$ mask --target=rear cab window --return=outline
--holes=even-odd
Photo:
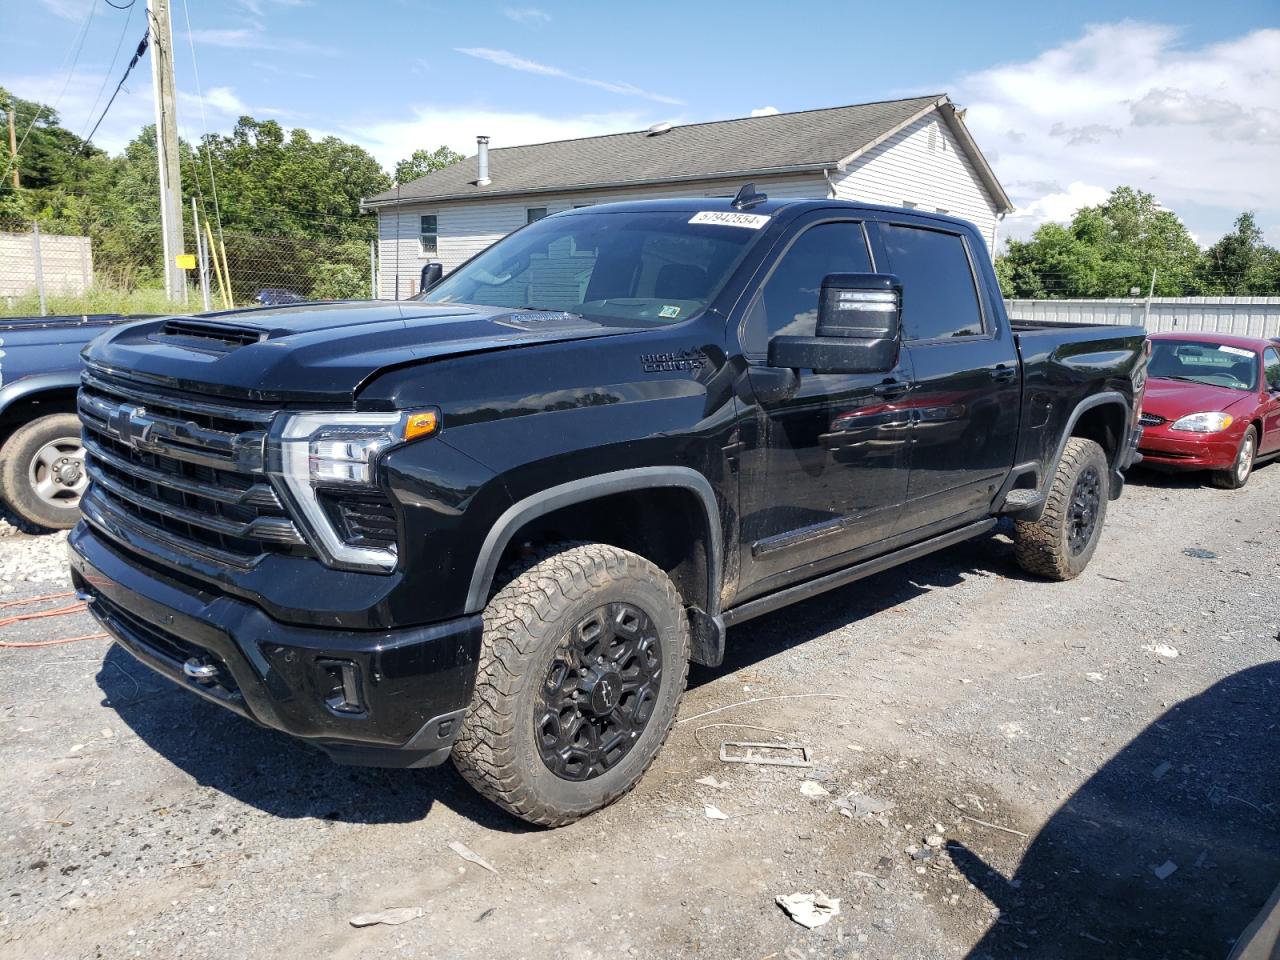
[[[987,332],[972,263],[964,238],[959,234],[921,226],[884,222],[879,225],[879,235],[888,261],[887,270],[899,278],[903,286],[902,323],[904,341],[921,341],[984,336]]]

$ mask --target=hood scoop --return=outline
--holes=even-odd
[[[239,347],[261,342],[268,338],[268,332],[260,329],[185,318],[175,318],[166,321],[161,328],[158,335],[163,338],[179,339],[194,347],[207,349],[216,348],[231,350]]]
[[[500,325],[521,330],[545,332],[576,330],[595,327],[578,314],[558,311],[521,311],[521,312],[495,317],[494,322]]]

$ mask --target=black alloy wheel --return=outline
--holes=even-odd
[[[569,781],[585,781],[599,776],[617,765],[637,742],[652,715],[660,688],[663,662],[657,628],[649,615],[632,603],[614,602],[594,609],[569,631],[567,642],[552,661],[534,711],[535,737],[541,759],[556,776]]]
[[[1096,468],[1090,466],[1080,474],[1073,489],[1070,506],[1068,542],[1072,554],[1078,555],[1091,543],[1098,520],[1101,497],[1101,478]]]

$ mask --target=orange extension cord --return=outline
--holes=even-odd
[[[82,612],[85,608],[83,601],[44,611],[11,615],[0,619],[0,628],[14,623]],[[108,634],[101,632],[80,636],[50,640],[27,642],[19,642],[0,640],[0,647],[11,648],[31,648],[65,644],[87,640],[107,638]],[[0,609],[3,609],[68,598],[74,595],[70,591],[20,600],[0,602]]]

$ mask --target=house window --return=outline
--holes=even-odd
[[[945,208],[935,208],[935,212],[941,214],[947,215],[950,212]]]
[[[425,256],[435,255],[438,251],[437,215],[421,215],[420,220],[420,233],[419,237],[420,255]]]
[[[548,215],[548,208],[544,207],[532,207],[526,209],[526,223],[530,224],[544,218]]]
[[[904,200],[902,203],[903,208],[908,209],[916,209],[918,206],[918,204],[914,202]]]

